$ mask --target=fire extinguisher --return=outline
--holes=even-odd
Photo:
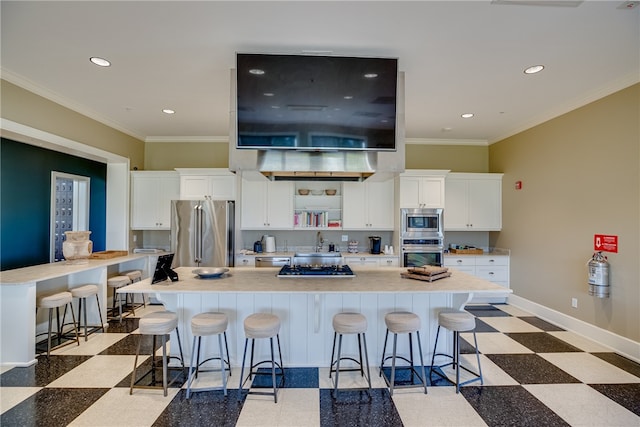
[[[601,298],[608,298],[610,293],[609,278],[609,264],[606,256],[601,253],[603,252],[595,252],[588,263],[588,270],[589,276],[588,280],[589,286],[589,295]]]

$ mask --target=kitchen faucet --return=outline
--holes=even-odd
[[[323,247],[324,240],[320,231],[317,232],[316,243],[316,252],[321,252]]]

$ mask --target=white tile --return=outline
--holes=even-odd
[[[570,344],[580,349],[580,350],[592,353],[597,352],[614,352],[611,348],[607,347],[589,339],[579,335],[573,332],[567,331],[550,331],[549,334]]]
[[[483,317],[481,320],[490,326],[501,332],[506,333],[529,332],[543,332],[542,330],[516,317]]]
[[[455,387],[429,387],[428,394],[418,393],[394,393],[393,400],[403,423],[406,427],[431,425],[438,426],[487,426],[482,419],[461,394],[455,394]]]
[[[530,317],[534,315],[530,313],[517,307],[510,305],[495,305],[494,307],[500,310],[513,316],[520,317]]]
[[[97,388],[106,387],[113,387],[123,380],[127,375],[133,371],[133,367],[135,355],[109,355],[101,356],[97,355],[84,362],[69,372],[52,382],[46,387],[73,388],[78,388],[93,387]],[[142,364],[148,356],[138,358],[138,365]]]
[[[0,389],[0,413],[3,413],[39,391],[42,387],[7,387]]]
[[[245,401],[237,423],[236,427],[251,426],[298,426],[303,427],[320,425],[319,402],[319,389],[306,389],[284,388],[278,391],[278,404],[274,403],[273,396],[248,395]]]
[[[574,352],[568,353],[538,353],[538,355],[566,372],[582,382],[588,384],[630,383],[640,383],[640,378],[625,371],[595,356],[588,353]]]
[[[631,426],[636,427],[640,425],[640,417],[585,384],[545,384],[543,385],[523,385],[527,390],[572,426]]]
[[[533,351],[507,336],[501,333],[477,333],[476,335],[480,352],[484,354],[510,354],[533,353]],[[473,334],[462,333],[461,337],[470,343],[473,343]]]
[[[89,335],[87,342],[85,342],[83,337],[80,338],[80,346],[72,344],[51,352],[52,355],[96,355],[127,336],[127,333],[96,333]]]
[[[129,395],[129,388],[113,388],[106,393],[72,422],[69,426],[89,426],[93,427],[97,425],[104,426],[151,426],[169,404],[180,389],[169,387],[168,394],[165,398],[162,390],[134,389],[133,395]]]
[[[481,354],[480,358],[483,380],[483,385],[488,386],[495,386],[518,385],[519,383],[510,376],[483,354]],[[461,354],[462,365],[477,373],[477,360],[475,354]],[[455,382],[455,372],[452,366],[441,369],[449,379]],[[460,382],[462,383],[475,377],[463,369],[460,372]],[[476,386],[481,385],[478,380],[467,385]],[[439,378],[435,373],[433,379]]]

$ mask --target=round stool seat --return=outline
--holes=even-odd
[[[226,331],[228,324],[228,318],[226,314],[217,312],[207,312],[205,313],[201,313],[194,316],[191,321],[191,328],[193,336],[203,336],[220,334]]]
[[[139,324],[139,328],[140,334],[147,335],[161,335],[168,334],[177,328],[178,322],[178,317],[176,313],[168,311],[159,311],[147,315],[140,319]]]
[[[141,280],[142,276],[142,272],[139,270],[131,270],[133,271],[129,271],[121,273],[119,273],[123,276],[127,276],[131,281],[132,282],[139,280]]]
[[[246,338],[250,339],[269,338],[276,336],[279,332],[280,326],[280,319],[276,315],[265,313],[256,313],[247,317],[244,322],[244,327]]]
[[[64,306],[72,301],[72,293],[66,291],[46,296],[40,297],[37,302],[37,308],[55,308]]]
[[[347,313],[339,313],[333,316],[333,322],[332,320],[334,331],[340,334],[357,334],[366,332],[367,326],[367,320],[365,316],[359,313],[345,312]]]
[[[131,284],[131,279],[127,276],[115,276],[110,278],[109,278],[107,282],[107,285],[112,288],[118,288]]]
[[[418,331],[420,328],[421,324],[419,316],[410,312],[392,312],[385,315],[385,323],[387,328],[390,332],[398,334],[403,333],[410,333]]]
[[[475,316],[465,311],[457,310],[443,310],[438,315],[438,321],[440,326],[452,331],[469,331],[475,329],[476,325]]]
[[[86,285],[74,288],[70,290],[71,293],[74,298],[85,298],[93,295],[97,295],[98,291],[98,286],[89,284],[90,285]]]

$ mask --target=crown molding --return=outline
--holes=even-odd
[[[489,145],[488,140],[476,139],[446,139],[424,138],[405,138],[405,144],[422,145],[456,145],[479,146],[485,146]]]
[[[229,143],[229,136],[153,136],[145,138],[145,143]]]

